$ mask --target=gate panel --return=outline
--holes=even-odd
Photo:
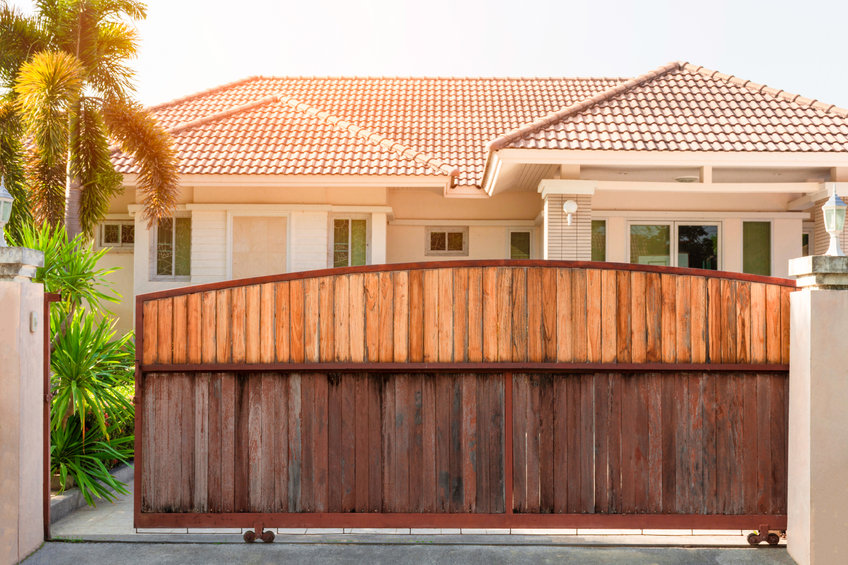
[[[242,373],[151,373],[144,378],[142,436],[149,439],[141,468],[141,510],[148,513],[340,513],[365,512],[418,513],[504,513],[504,378],[500,375]]]
[[[785,514],[786,508],[786,433],[779,433],[787,424],[787,377],[780,373],[653,373],[521,374],[513,375],[513,462],[515,483],[513,503],[514,513],[688,514],[723,515]]]
[[[781,279],[684,269],[614,264],[531,261],[485,261],[373,266],[290,274],[163,291],[137,297],[136,527],[208,527],[265,525],[283,527],[554,527],[727,528],[785,527],[789,295],[795,284]]]

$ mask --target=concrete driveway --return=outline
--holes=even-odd
[[[364,544],[348,542],[342,543],[248,544],[170,543],[49,542],[22,563],[26,565],[79,565],[87,563],[120,563],[124,565],[144,564],[148,565],[177,563],[186,565],[239,564],[256,565],[277,563],[380,564],[451,564],[462,563],[488,565],[520,563],[593,564],[662,565],[666,564],[719,565],[735,564],[746,565],[794,565],[784,548],[717,548],[581,546],[553,545],[491,545],[427,543],[418,544],[404,543]]]

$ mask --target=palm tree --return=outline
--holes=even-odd
[[[146,6],[136,0],[37,0],[35,16],[28,17],[2,3],[0,7],[0,78],[6,88],[0,100],[0,173],[7,177],[16,170],[8,156],[19,150],[17,162],[22,162],[33,219],[53,225],[64,223],[71,238],[81,232],[90,234],[106,212],[110,198],[121,190],[122,176],[115,171],[110,156],[117,149],[134,156],[139,171],[138,178],[148,225],[172,212],[176,201],[178,175],[175,155],[169,136],[133,98],[133,72],[126,63],[137,54],[137,35],[129,23],[146,17]],[[2,140],[18,134],[17,145]],[[25,189],[15,186],[19,193]]]

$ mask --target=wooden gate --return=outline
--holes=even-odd
[[[489,261],[358,267],[231,281],[138,296],[137,333],[135,527],[329,527],[537,527],[730,528],[785,527],[789,297],[794,281],[696,270],[599,263],[524,261]]]

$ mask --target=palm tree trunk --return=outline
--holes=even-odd
[[[65,201],[65,224],[68,237],[71,240],[82,232],[80,220],[81,188],[79,180],[68,175],[66,182]]]

